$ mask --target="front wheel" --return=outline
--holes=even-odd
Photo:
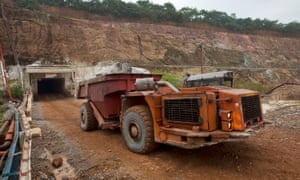
[[[80,125],[82,129],[86,131],[90,131],[98,128],[98,123],[96,119],[93,114],[92,108],[90,106],[88,102],[81,104],[80,113]]]
[[[138,105],[139,106],[134,106],[129,108],[124,114],[124,116],[122,122],[122,134],[127,146],[132,152],[144,154],[148,153],[155,149],[157,145],[154,141],[154,135],[153,122],[151,114],[149,110],[146,106]]]

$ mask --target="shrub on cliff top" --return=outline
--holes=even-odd
[[[224,12],[214,10],[210,11],[204,9],[200,10],[194,8],[184,7],[178,10],[175,7],[172,3],[168,2],[162,5],[154,3],[148,0],[140,0],[135,3],[122,1],[123,0],[51,0],[14,0],[19,6],[25,8],[33,10],[39,9],[39,4],[45,5],[66,7],[84,10],[101,15],[113,16],[118,18],[128,18],[134,20],[149,20],[153,22],[173,22],[180,24],[188,22],[203,23],[207,23],[215,26],[225,28],[237,32],[245,32],[250,33],[256,30],[268,30],[299,34],[300,23],[295,21],[288,24],[279,23],[278,20],[243,18],[237,18],[235,14],[228,14]]]
[[[32,10],[38,10],[40,8],[39,4],[37,0],[15,0],[16,4],[20,7]]]

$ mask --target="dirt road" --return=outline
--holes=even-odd
[[[298,105],[283,108],[265,115],[265,119],[272,120],[275,122],[265,129],[259,134],[243,142],[225,143],[199,149],[195,150],[186,150],[168,146],[162,146],[154,152],[148,155],[142,155],[131,153],[126,146],[119,131],[102,130],[98,130],[91,132],[85,132],[80,129],[79,112],[81,101],[70,98],[68,99],[49,96],[33,104],[33,112],[34,126],[40,127],[43,133],[43,137],[39,139],[34,139],[33,144],[32,159],[33,179],[180,179],[267,179],[300,179],[300,106]],[[51,160],[57,157],[63,157],[63,166],[57,169],[53,168],[51,164]]]

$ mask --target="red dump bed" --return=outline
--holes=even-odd
[[[120,96],[126,92],[131,91],[135,89],[135,82],[137,78],[149,78],[153,77],[154,80],[157,81],[161,79],[161,75],[151,74],[127,74],[121,73],[123,74],[110,74],[102,76],[97,77],[92,79],[80,82],[78,91],[77,98],[86,98],[92,101],[96,106],[98,110],[106,120],[107,119],[119,117],[120,112],[121,108],[121,101]]]

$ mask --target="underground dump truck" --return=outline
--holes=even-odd
[[[214,78],[218,82],[224,82],[230,80],[230,73],[221,74],[219,73],[217,77],[193,75],[186,79],[184,88],[178,89],[168,82],[160,80],[162,75],[150,74],[140,74],[121,73],[117,74],[109,74],[80,82],[77,97],[80,98],[86,98],[87,102],[82,105],[80,110],[81,128],[86,131],[97,129],[97,128],[108,129],[120,128],[124,139],[129,150],[138,153],[147,153],[155,149],[159,143],[167,144],[189,149],[197,148],[222,142],[242,140],[247,138],[258,131],[263,125],[262,113],[259,93],[255,91],[240,89],[235,89],[218,84],[210,85],[200,85],[206,78],[208,82],[214,82]]]

